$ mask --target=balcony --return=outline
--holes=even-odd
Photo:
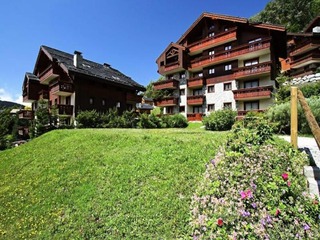
[[[263,86],[261,87],[245,88],[237,90],[233,90],[235,100],[249,100],[262,99],[266,99],[271,98],[271,94],[273,89],[273,86]]]
[[[206,80],[206,84],[215,84],[227,81],[231,81],[234,80],[234,75],[232,74],[227,74],[229,75],[217,76],[219,77],[214,77],[207,79]]]
[[[203,87],[201,86],[205,85],[205,79],[202,77],[197,77],[195,78],[191,78],[187,80],[187,84],[188,88],[194,88]]]
[[[178,104],[178,99],[175,97],[166,97],[166,98],[155,100],[155,105],[159,107],[174,106]]]
[[[31,110],[20,110],[18,113],[19,120],[20,119],[33,120],[34,116],[34,112]]]
[[[183,65],[181,61],[175,61],[177,62],[169,63],[159,67],[158,71],[161,75],[165,75],[180,71],[183,71],[184,69]]]
[[[313,52],[303,57],[295,59],[291,62],[291,68],[298,68],[306,66],[313,63],[319,63],[320,61],[320,53],[316,52]]]
[[[202,121],[202,117],[205,115],[201,113],[190,113],[192,114],[187,114],[187,120],[190,121]]]
[[[50,81],[59,77],[59,75],[53,67],[51,64],[49,67],[47,67],[44,71],[39,74],[40,83],[43,84],[48,85]]]
[[[154,88],[155,90],[172,89],[177,89],[179,86],[179,81],[175,79],[167,79],[169,80],[164,80],[157,82],[154,83],[153,86],[154,84]]]
[[[128,93],[127,91],[126,96],[126,101],[128,102],[141,103],[142,99],[142,96],[139,96],[134,93]]]
[[[39,99],[48,100],[49,98],[49,91],[45,90],[41,90],[39,93]]]
[[[74,92],[73,85],[72,83],[58,81],[50,85],[51,89],[51,93],[55,95],[64,96],[70,96]]]
[[[244,44],[229,50],[223,51],[214,55],[210,55],[201,57],[192,61],[191,62],[191,68],[193,71],[202,69],[204,67],[220,63],[227,61],[236,60],[236,59],[241,60],[245,59],[252,58],[268,53],[270,50],[270,38],[266,38],[258,42],[256,42],[252,44]]]
[[[57,110],[57,114],[60,115],[65,116],[69,116],[73,115],[73,105],[69,105],[59,104],[57,105],[53,105],[51,108],[51,110],[55,109]]]
[[[306,41],[301,43],[302,44],[297,45],[294,50],[290,52],[290,56],[296,56],[307,52],[315,49],[320,47],[320,41],[315,39],[310,39]]]
[[[204,95],[195,95],[193,96],[187,96],[187,104],[190,105],[202,105],[204,102]]]
[[[253,66],[241,67],[235,70],[234,75],[234,79],[243,79],[253,77],[259,77],[261,76],[270,74],[271,70],[271,62],[264,62],[266,63],[262,63],[254,65]]]
[[[204,39],[191,44],[188,46],[190,53],[190,55],[194,55],[206,49],[216,46],[229,42],[236,40],[236,32],[237,28],[233,28],[228,31],[224,32],[218,34],[213,37]]]

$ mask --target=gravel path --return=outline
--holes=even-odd
[[[314,138],[310,137],[298,137],[298,148],[303,149],[311,156],[316,165],[316,166],[320,168],[320,151],[318,147]],[[291,142],[291,140],[290,136],[285,136],[281,135],[279,137],[284,139],[289,142]]]

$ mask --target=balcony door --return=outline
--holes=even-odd
[[[259,80],[255,79],[257,80],[253,80],[244,82],[244,88],[250,88],[259,87]]]
[[[247,111],[255,110],[259,110],[259,101],[251,101],[249,102],[245,102],[244,105],[244,110]]]

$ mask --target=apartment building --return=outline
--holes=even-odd
[[[32,110],[36,111],[39,104],[39,100],[45,101],[49,109],[56,109],[59,118],[63,119],[66,124],[71,124],[79,111],[96,109],[99,112],[103,112],[111,108],[117,107],[121,111],[135,109],[137,103],[140,103],[142,97],[137,95],[139,91],[145,91],[144,87],[119,71],[113,68],[108,63],[101,64],[84,59],[81,52],[77,51],[71,54],[52,48],[45,46],[41,46],[38,54],[33,73],[26,72],[22,88],[23,90],[23,101],[32,103]],[[34,114],[28,113],[28,118]]]
[[[290,77],[297,78],[307,76],[315,73],[320,67],[320,16],[318,16],[307,26],[302,33],[287,33],[287,42],[288,58],[282,59],[281,63],[282,67],[282,71],[287,73]]]
[[[166,96],[155,100],[155,105],[163,108],[165,114],[178,113],[184,114],[190,121],[201,120],[203,115],[207,115],[212,111],[225,108],[231,108],[238,111],[238,117],[242,116],[249,111],[264,111],[273,101],[272,93],[275,87],[275,78],[280,69],[279,57],[286,58],[286,31],[284,27],[262,23],[254,23],[244,18],[208,13],[203,13],[189,28],[176,43],[170,43],[157,59],[158,73],[164,76],[165,80],[154,83],[154,90],[165,90]]]

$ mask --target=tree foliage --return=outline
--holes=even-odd
[[[289,32],[300,32],[319,14],[320,10],[320,0],[272,0],[266,5],[265,9],[256,15],[251,18],[252,21],[258,21],[275,24],[282,25],[286,27]]]

